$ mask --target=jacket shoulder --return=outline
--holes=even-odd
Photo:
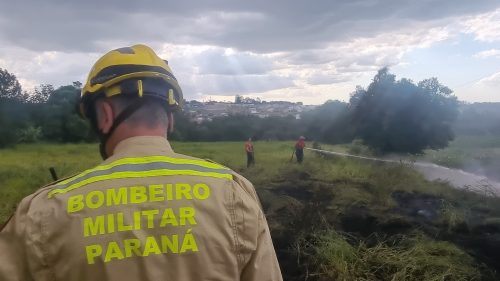
[[[47,196],[43,196],[44,194],[46,195],[59,180],[55,182],[47,184],[48,185],[43,186],[34,192],[26,196],[20,200],[17,204],[15,208],[7,220],[1,225],[0,230],[4,229],[14,217],[24,217],[29,216],[32,220],[40,214],[39,209],[41,208],[43,209],[46,205],[46,200]],[[35,215],[29,215],[29,213],[37,214]],[[28,222],[24,218],[22,221]]]
[[[254,199],[259,202],[259,200],[255,189],[252,183],[247,179],[243,176],[233,170],[230,169],[231,173],[233,177],[233,181],[239,185],[244,191]],[[225,167],[225,166],[210,159],[203,159],[206,161],[212,163],[217,164],[223,167]]]
[[[73,174],[73,175],[58,179],[57,180],[46,184],[41,187],[40,189],[47,188],[54,186],[61,182],[76,176],[80,173],[77,173]]]
[[[57,184],[69,179],[77,175],[79,173],[66,177],[62,178],[44,185],[31,194],[23,198],[18,204],[16,209],[34,210],[45,209],[47,206],[48,195],[50,191],[54,189]]]

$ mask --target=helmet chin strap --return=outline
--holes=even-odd
[[[121,123],[131,116],[134,113],[143,105],[144,101],[142,99],[136,103],[130,105],[126,108],[114,119],[113,124],[107,133],[103,133],[102,130],[97,129],[97,121],[95,124],[96,129],[100,142],[99,148],[102,159],[106,160],[109,156],[106,151],[106,145],[113,133],[118,127]]]
[[[174,130],[174,115],[172,111],[167,111],[168,125],[168,133],[172,133]]]

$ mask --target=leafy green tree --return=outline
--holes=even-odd
[[[72,81],[72,86],[78,89],[81,89],[83,84],[81,83],[83,82],[78,81],[74,81],[73,83]]]
[[[23,101],[23,97],[24,97],[21,86],[15,75],[10,73],[6,70],[0,68],[0,101],[11,100],[19,101]]]
[[[54,91],[54,87],[52,85],[48,84],[42,84],[36,87],[35,87],[34,91],[28,95],[28,101],[31,103],[36,103],[40,104],[42,103],[46,103],[51,95],[52,95]]]
[[[237,104],[241,104],[243,99],[243,96],[239,95],[236,95],[235,98],[235,103]]]
[[[330,100],[319,106],[313,110],[305,113],[303,117],[303,121],[300,127],[304,129],[300,133],[300,135],[305,135],[309,139],[330,143],[344,143],[352,141],[354,135],[354,131],[350,123],[349,107],[347,103],[335,100],[335,101]]]
[[[0,68],[0,143],[0,147],[4,147],[12,145],[16,143],[18,138],[18,131],[23,127],[26,120],[26,116],[24,113],[24,97],[21,86],[15,75],[11,74],[6,70]]]
[[[76,114],[69,114],[66,119],[64,123],[64,135],[63,140],[67,142],[79,142],[92,140],[92,135],[87,121],[82,118]]]
[[[70,142],[88,141],[93,139],[89,127],[88,122],[80,119],[76,110],[77,108],[77,103],[81,90],[72,85],[60,87],[52,92],[47,101],[44,111],[44,115],[42,129],[44,138],[51,141]]]
[[[8,114],[4,108],[5,104],[4,102],[0,102],[0,136],[1,134],[0,141],[0,148],[6,147],[15,144],[17,140],[17,136],[15,131],[14,128],[16,127],[14,122],[11,117],[10,119],[8,115]]]
[[[368,146],[383,153],[392,152],[419,153],[428,148],[436,149],[446,147],[454,137],[452,126],[458,114],[458,101],[449,88],[440,84],[436,78],[427,79],[415,84],[409,79],[396,80],[395,75],[391,74],[387,68],[382,68],[377,74],[366,90],[358,87],[355,93],[351,96],[350,105],[352,109],[352,118],[356,133]]]
[[[490,135],[500,138],[500,103],[496,102],[496,103],[489,102],[485,103],[461,104],[460,109],[461,112],[454,127],[455,132],[460,135],[475,135],[473,136],[481,135],[486,136]]]
[[[18,138],[18,142],[25,143],[34,143],[40,140],[42,133],[41,127],[35,127],[31,125],[27,127],[20,130],[19,129]]]

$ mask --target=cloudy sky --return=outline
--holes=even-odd
[[[500,101],[500,1],[494,0],[261,0],[138,1],[118,0],[43,0],[0,0],[0,67],[14,73],[27,90],[43,82],[58,86],[84,80],[94,61],[102,54],[112,49],[138,43],[148,44],[169,62],[183,89],[187,99],[210,100],[234,100],[234,95],[239,94],[269,100],[303,101],[307,104],[319,104],[329,99],[348,100],[356,85],[367,86],[379,67],[388,66],[399,78],[406,77],[416,81],[434,76],[454,90],[459,99],[472,102],[481,101]]]

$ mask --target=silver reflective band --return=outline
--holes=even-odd
[[[197,160],[180,158],[174,158],[163,156],[146,156],[135,158],[125,158],[119,159],[109,164],[104,164],[83,172],[73,177],[56,184],[52,190],[48,194],[48,199],[57,194],[62,194],[89,184],[102,181],[123,179],[170,176],[193,176],[208,177],[233,180],[233,171],[221,165],[201,160]]]
[[[227,174],[231,174],[231,171],[228,169],[219,169],[209,168],[191,164],[175,164],[163,162],[151,162],[153,163],[135,164],[125,164],[113,167],[109,169],[105,170],[100,170],[94,171],[82,177],[79,177],[63,184],[57,184],[55,188],[64,188],[70,185],[76,184],[89,178],[120,172],[148,171],[149,170],[183,170],[188,170],[209,173]]]

